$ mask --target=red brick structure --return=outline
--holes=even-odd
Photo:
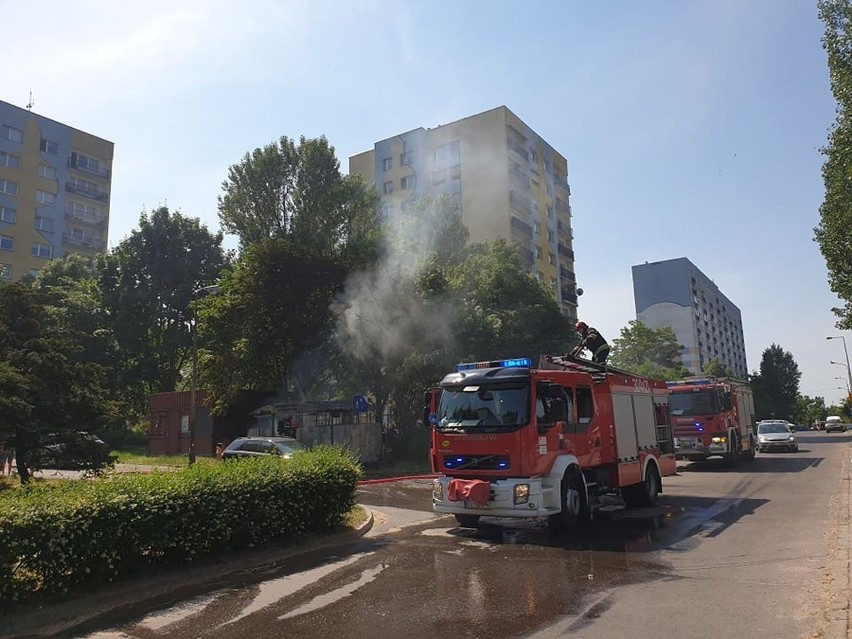
[[[173,455],[188,454],[190,438],[189,434],[191,399],[191,391],[178,391],[153,394],[149,399],[149,452],[153,455]],[[200,389],[197,393],[196,421],[194,431],[196,456],[214,456],[216,442],[221,441],[226,445],[236,437],[245,435],[253,421],[250,411],[260,403],[260,396],[248,393],[241,395],[224,415],[211,416],[206,404],[206,392]]]

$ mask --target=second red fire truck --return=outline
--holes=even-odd
[[[461,364],[426,395],[425,419],[431,427],[431,462],[434,471],[440,475],[433,483],[433,510],[453,514],[462,526],[476,526],[481,516],[542,518],[559,527],[567,527],[591,518],[595,510],[610,502],[604,496],[619,495],[629,507],[653,505],[662,489],[661,478],[676,473],[676,466],[665,382],[635,376],[623,371],[570,356],[543,356],[537,367],[527,358]]]
[[[702,461],[712,456],[721,456],[732,466],[741,459],[754,460],[756,445],[754,400],[752,390],[746,382],[728,378],[690,377],[682,380],[667,382],[675,448],[677,457],[695,461]]]

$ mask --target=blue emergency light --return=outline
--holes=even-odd
[[[525,368],[530,368],[532,365],[532,360],[529,358],[516,358],[514,359],[496,360],[479,362],[461,363],[457,365],[457,372],[469,370],[492,368],[512,368],[516,367]]]

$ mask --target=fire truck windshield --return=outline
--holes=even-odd
[[[711,391],[688,392],[674,392],[669,394],[669,401],[670,411],[673,416],[692,416],[707,415],[719,413],[721,409],[716,393]]]
[[[466,386],[462,385],[444,387],[438,408],[437,429],[447,431],[457,430],[466,431],[470,429],[483,430],[496,430],[511,429],[527,424],[529,420],[529,384],[502,384]]]

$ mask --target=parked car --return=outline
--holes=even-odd
[[[825,424],[825,429],[826,433],[835,432],[846,432],[847,428],[841,417],[837,416],[827,416]]]
[[[794,452],[798,452],[798,443],[796,437],[786,421],[762,421],[757,424],[757,432],[758,436],[757,449],[758,452],[766,452],[784,450]]]
[[[110,454],[110,449],[107,443],[94,433],[83,431],[54,433],[47,438],[47,443],[40,448],[35,449],[30,452],[29,461],[33,468],[49,469],[93,471],[97,472],[116,463],[116,457]]]
[[[232,441],[225,449],[222,454],[223,460],[270,455],[277,455],[288,460],[295,452],[307,449],[302,443],[293,438],[287,437],[240,437]]]

